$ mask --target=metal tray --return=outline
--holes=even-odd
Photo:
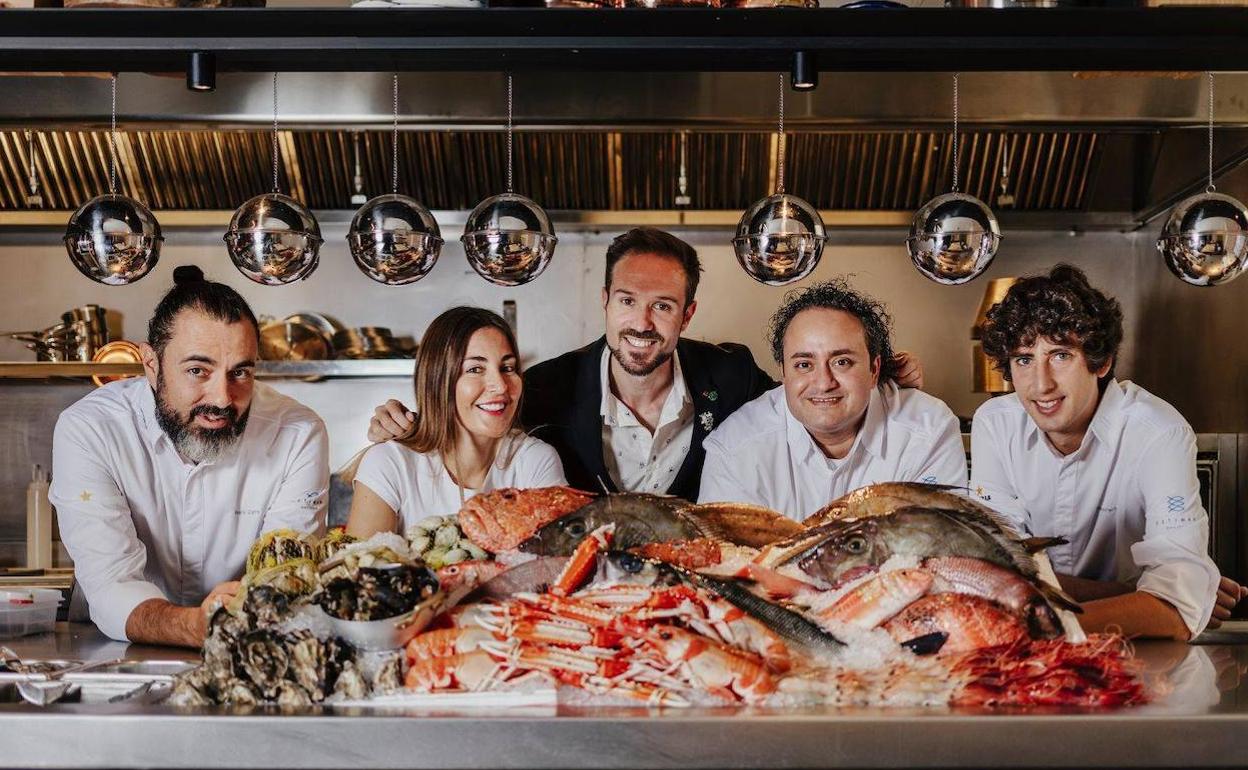
[[[80,682],[109,682],[137,684],[148,681],[165,682],[172,681],[175,676],[194,667],[198,662],[189,660],[149,660],[145,661],[127,660],[112,660],[89,666],[81,670],[65,674],[63,678],[67,681]]]
[[[0,682],[12,682],[38,680],[47,680],[51,675],[55,675],[66,669],[83,666],[85,662],[78,660],[54,659],[48,660],[27,660],[22,662],[29,664],[47,665],[53,667],[51,671],[35,673],[20,673],[12,671],[6,668],[0,667]]]

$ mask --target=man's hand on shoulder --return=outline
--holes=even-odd
[[[892,359],[897,371],[895,382],[899,388],[922,389],[924,384],[924,374],[922,363],[917,355],[904,351],[898,351]]]
[[[413,413],[403,404],[397,400],[391,399],[382,405],[376,408],[374,415],[370,422],[367,437],[370,442],[379,443],[406,437],[410,434],[415,426],[415,418]]]

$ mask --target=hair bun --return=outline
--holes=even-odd
[[[175,285],[183,285],[196,282],[202,282],[206,280],[203,272],[197,265],[185,265],[174,268],[173,277]]]

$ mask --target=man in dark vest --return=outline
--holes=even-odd
[[[757,366],[748,348],[736,343],[713,344],[680,337],[697,310],[695,296],[702,268],[694,248],[675,236],[653,228],[636,228],[618,236],[607,250],[603,298],[606,334],[593,343],[525,370],[522,421],[532,434],[556,447],[570,485],[587,490],[665,493],[696,500],[704,457],[702,442],[709,432],[740,407],[777,384]],[[378,408],[369,428],[369,440],[382,441],[405,434],[412,427],[412,416],[402,404],[393,400]],[[903,356],[900,367],[905,385],[922,384],[918,362]]]

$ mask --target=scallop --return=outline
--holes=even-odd
[[[453,524],[449,524],[438,528],[434,535],[434,542],[437,547],[449,548],[453,547],[458,543],[462,536],[457,526]]]
[[[462,548],[452,548],[446,552],[443,558],[443,562],[447,565],[454,564],[467,560],[469,555],[468,551]]]
[[[423,518],[414,525],[429,531],[433,531],[441,527],[446,524],[449,517],[435,515]]]

